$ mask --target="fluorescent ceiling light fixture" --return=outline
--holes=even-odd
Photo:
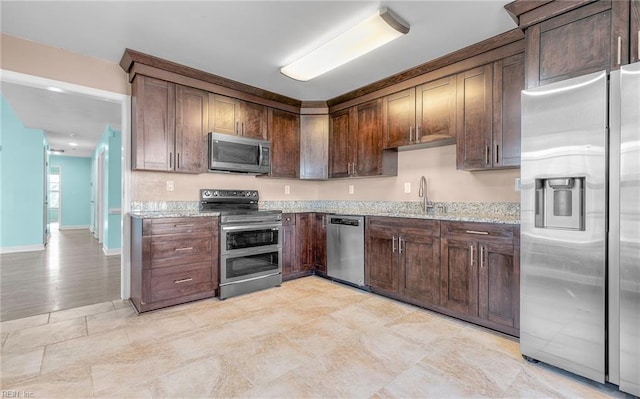
[[[55,92],[62,93],[65,91],[61,89],[56,87],[50,86],[46,88],[48,89],[47,90]]]
[[[78,145],[78,143],[74,142],[69,142],[69,145],[73,147],[79,146]]]
[[[387,8],[383,8],[364,21],[338,36],[290,64],[281,68],[281,73],[293,79],[301,81],[307,81],[331,70],[367,53],[409,32],[409,26],[395,15]]]

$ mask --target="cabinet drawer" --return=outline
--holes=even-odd
[[[185,234],[194,233],[206,233],[210,234],[213,232],[214,222],[217,226],[217,218],[203,217],[195,217],[191,218],[173,218],[153,219],[149,220],[149,225],[145,225],[145,235]]]
[[[492,241],[511,244],[514,239],[514,229],[513,225],[501,224],[466,222],[442,222],[443,232],[443,236],[450,238],[456,238],[466,240],[472,238],[484,241]]]
[[[205,262],[211,262],[214,257],[213,254],[214,249],[212,239],[210,238],[199,238],[183,237],[170,240],[165,236],[161,238],[150,238],[150,255],[144,268],[159,268]]]
[[[213,286],[212,281],[212,269],[210,263],[200,263],[202,264],[184,265],[150,270],[151,277],[150,286],[151,302],[154,302],[177,297],[193,294],[204,291],[211,290]]]

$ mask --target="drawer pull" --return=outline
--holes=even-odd
[[[188,282],[193,280],[193,278],[184,278],[186,279],[174,280],[174,284],[178,284]]]
[[[192,224],[174,224],[174,226],[175,228],[180,227],[194,227],[194,225]]]
[[[184,251],[193,250],[193,247],[184,247],[182,248],[177,248],[173,250],[175,251]]]
[[[466,233],[470,234],[483,235],[488,235],[489,233],[490,232],[480,231],[470,230],[466,230]]]

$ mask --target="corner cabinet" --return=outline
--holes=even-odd
[[[439,304],[440,290],[440,222],[431,220],[410,219],[387,217],[368,217],[366,223],[366,284],[375,292],[418,305],[428,307]]]
[[[219,267],[219,249],[218,244],[219,232],[218,217],[155,218],[149,219],[132,217],[131,222],[131,301],[138,312],[143,312],[204,298],[215,296],[219,285],[218,271]]]
[[[397,153],[390,151],[383,151],[382,99],[377,99],[330,114],[329,131],[329,178],[377,176],[397,176]]]
[[[270,176],[274,177],[291,178],[298,178],[300,175],[300,116],[292,113],[275,109],[269,109],[268,114],[268,124],[271,135],[271,169]]]
[[[137,74],[132,83],[132,169],[137,170],[170,171],[189,173],[206,173],[206,163],[205,158],[207,145],[206,140],[208,124],[208,92]]]
[[[456,222],[442,222],[441,261],[442,271],[441,306],[446,309],[447,313],[484,326],[517,336],[519,335],[519,230],[517,226],[482,223]]]

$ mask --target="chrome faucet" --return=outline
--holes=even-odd
[[[427,192],[428,190],[426,178],[423,176],[421,176],[419,190],[418,195],[423,199],[422,202],[422,208],[423,212],[427,213],[429,209],[433,209],[434,207],[432,203],[428,200],[428,194]]]

